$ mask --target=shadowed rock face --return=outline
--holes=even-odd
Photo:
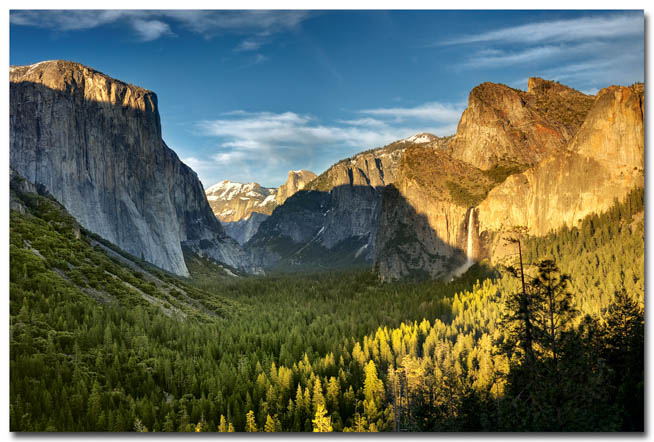
[[[326,268],[374,265],[385,280],[410,276],[445,277],[469,258],[502,257],[499,239],[506,226],[526,226],[530,234],[542,235],[565,224],[571,226],[590,213],[603,211],[644,181],[643,86],[609,87],[593,98],[553,82],[530,78],[528,92],[486,82],[473,90],[455,137],[442,139],[424,133],[342,160],[317,177],[308,171],[290,172],[288,182],[277,191],[268,188],[255,203],[237,206],[247,223],[229,225],[230,233],[246,244],[247,255],[224,231],[208,203],[198,178],[162,141],[156,96],[152,92],[114,80],[96,71],[74,63],[57,61],[10,68],[10,165],[26,179],[44,186],[82,225],[131,253],[174,273],[188,275],[181,246],[244,271],[256,271],[257,267]],[[253,208],[266,199],[270,206],[259,213]]]
[[[156,95],[150,91],[118,81],[87,67],[72,62],[50,61],[34,65],[10,68],[10,161],[13,168],[30,181],[41,184],[85,227],[133,254],[175,274],[188,275],[181,248],[183,243],[198,252],[243,270],[252,270],[246,256],[234,241],[227,237],[211,211],[198,178],[161,139],[161,130]]]
[[[364,152],[334,165],[276,208],[272,215],[260,225],[258,231],[245,246],[257,264],[265,267],[306,265],[309,261],[320,262],[321,266],[329,267],[330,263],[324,256],[334,255],[332,261],[344,264],[344,256],[348,256],[352,263],[372,265],[375,243],[384,187],[395,180],[398,166],[407,143],[402,141],[385,147]]]
[[[386,190],[377,234],[374,261],[382,279],[389,280],[420,274],[430,277],[443,277],[465,261],[465,249],[469,204],[458,201],[452,191],[459,189],[481,200],[493,183],[482,171],[467,163],[453,158],[442,147],[415,145],[407,148],[402,159],[394,185]]]
[[[252,212],[248,218],[232,222],[223,222],[222,224],[226,234],[237,241],[241,245],[245,244],[248,241],[256,234],[261,223],[267,219],[268,215],[256,212]]]

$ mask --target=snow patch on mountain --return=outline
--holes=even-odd
[[[427,133],[420,133],[404,139],[401,141],[417,144],[421,144],[430,142],[434,141],[438,138],[437,137],[431,134]]]

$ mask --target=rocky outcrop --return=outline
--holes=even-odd
[[[484,83],[474,88],[469,95],[468,105],[462,116],[458,126],[457,132],[450,145],[453,157],[467,162],[483,170],[489,170],[498,165],[515,164],[526,168],[539,162],[550,152],[565,145],[575,133],[583,121],[593,101],[592,97],[557,83],[536,78],[530,78],[528,84],[528,91],[524,92],[501,84]]]
[[[513,226],[524,226],[531,235],[543,235],[563,225],[575,226],[589,213],[605,211],[635,187],[644,185],[644,132],[643,119],[644,111],[643,88],[641,84],[630,87],[611,86],[599,92],[592,108],[578,132],[565,148],[553,152],[539,164],[522,173],[511,176],[502,184],[490,191],[489,195],[478,207],[479,231],[498,232]],[[493,243],[490,256],[497,257],[502,254],[498,243]]]
[[[176,274],[188,275],[182,252],[182,244],[204,255],[244,270],[253,270],[246,256],[235,241],[226,236],[220,224],[211,211],[198,178],[162,140],[156,94],[111,78],[90,68],[72,62],[50,61],[33,65],[10,68],[10,164],[16,171],[32,182],[43,185],[83,226],[132,254]]]
[[[367,186],[376,188],[383,187],[395,181],[401,157],[407,144],[403,139],[384,147],[366,151],[344,160],[338,162],[307,185],[305,189],[329,192],[333,188],[343,186]]]
[[[300,170],[298,171],[289,171],[287,181],[281,186],[277,190],[275,198],[277,205],[282,205],[286,200],[299,191],[303,189],[310,182],[317,177],[315,173],[307,170]]]

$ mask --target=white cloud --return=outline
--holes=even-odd
[[[643,79],[644,73],[643,61],[644,53],[643,48],[636,45],[633,49],[614,52],[612,51],[576,63],[564,64],[548,69],[541,76],[555,80],[569,83],[574,82],[587,85],[586,89],[593,90],[613,84],[627,85]]]
[[[416,108],[388,108],[364,110],[359,112],[387,117],[391,117],[391,121],[383,121],[379,119],[367,118],[339,121],[343,126],[319,124],[314,118],[292,112],[278,113],[263,112],[253,113],[242,111],[229,112],[230,118],[203,121],[197,124],[200,131],[206,135],[224,138],[223,147],[254,151],[269,149],[280,149],[292,150],[298,147],[312,147],[342,145],[357,147],[361,150],[383,145],[395,140],[426,130],[433,130],[444,136],[442,130],[451,130],[453,122],[457,123],[463,109],[437,103],[430,103]],[[403,121],[408,118],[424,121],[421,125],[418,121],[412,121],[410,125],[394,125],[395,122]]]
[[[170,36],[175,35],[171,30],[168,24],[158,20],[151,20],[133,19],[132,24],[133,28],[143,41],[152,41],[166,35]]]
[[[360,111],[361,113],[378,116],[391,117],[398,121],[402,121],[406,119],[415,119],[445,123],[457,122],[459,119],[463,110],[461,106],[451,104],[447,104],[435,102],[432,102],[413,107],[400,107],[369,109]]]
[[[29,26],[54,29],[62,31],[89,29],[115,22],[125,17],[126,11],[93,11],[89,10],[45,11],[31,10],[29,11],[11,11],[10,16],[10,23],[14,25]]]
[[[204,11],[194,10],[190,11],[176,10],[160,12],[164,15],[178,21],[192,31],[208,37],[223,33],[246,34],[253,33],[257,35],[264,36],[293,29],[303,21],[310,17],[311,13],[307,11],[270,11],[258,10],[236,11]]]
[[[380,120],[369,117],[354,119],[346,120],[338,120],[337,123],[345,124],[351,126],[364,126],[377,127],[381,127],[386,125],[386,123]]]
[[[269,58],[269,57],[262,54],[256,54],[253,59],[252,61],[252,65],[256,65],[264,62],[268,60]]]
[[[213,161],[208,161],[200,159],[196,157],[190,156],[192,157],[186,157],[181,159],[183,163],[184,163],[196,172],[200,174],[208,171],[215,167]]]
[[[587,17],[565,20],[546,21],[505,28],[483,33],[455,38],[441,43],[438,45],[450,45],[489,42],[532,44],[544,42],[568,42],[593,39],[613,39],[617,37],[634,36],[642,36],[644,32],[644,17],[642,13],[616,14],[604,17]]]

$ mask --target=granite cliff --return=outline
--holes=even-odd
[[[587,96],[560,84],[539,79],[530,79],[527,93],[501,85],[484,83],[471,91],[468,107],[462,116],[456,135],[439,149],[428,146],[413,146],[404,153],[394,185],[386,191],[377,236],[375,266],[383,280],[390,280],[410,276],[447,277],[471,262],[481,259],[501,260],[508,251],[502,238],[505,229],[516,226],[526,227],[529,235],[543,235],[563,225],[573,226],[587,214],[606,210],[636,186],[643,186],[644,151],[643,122],[643,85],[628,87],[614,86],[600,91],[596,97]]]
[[[563,225],[573,226],[587,214],[605,210],[635,187],[644,185],[644,85],[612,86],[591,97],[555,82],[531,78],[526,92],[498,84],[485,83],[473,89],[455,135],[441,139],[425,132],[340,161],[318,176],[308,171],[292,171],[280,189],[224,181],[204,191],[196,175],[163,143],[155,93],[124,83],[76,63],[54,61],[10,68],[10,158],[12,170],[56,198],[84,227],[133,254],[175,274],[188,275],[182,248],[243,271],[256,272],[261,268],[291,271],[359,267],[376,269],[385,281],[407,277],[452,277],[480,259],[500,260],[508,252],[502,240],[506,229],[522,225],[530,235],[543,235]]]
[[[389,280],[415,276],[444,277],[466,261],[465,245],[470,211],[469,207],[482,198],[495,183],[487,173],[469,164],[451,157],[443,145],[432,144],[428,145],[415,145],[407,148],[401,161],[397,179],[384,193],[384,200],[376,241],[374,266],[384,280]]]
[[[364,152],[339,162],[314,179],[273,211],[272,215],[261,224],[256,234],[244,245],[257,264],[266,267],[291,269],[312,267],[327,268],[356,265],[370,266],[373,260],[376,235],[384,188],[395,180],[400,159],[409,142],[403,140],[384,147]]]
[[[527,92],[500,84],[484,83],[474,88],[469,95],[468,105],[461,118],[455,136],[450,145],[453,157],[467,162],[480,169],[487,170],[495,166],[510,165],[526,168],[539,162],[552,150],[563,147],[578,130],[593,102],[594,98],[557,83],[536,78],[529,78]]]
[[[480,233],[500,232],[513,226],[525,226],[529,234],[538,236],[564,225],[575,226],[588,214],[605,210],[624,197],[635,187],[644,185],[644,88],[641,83],[629,87],[613,86],[600,91],[582,126],[565,148],[553,152],[539,164],[521,173],[509,177],[506,181],[489,192],[488,196],[477,208]],[[489,243],[489,255],[497,260],[504,254],[499,237]]]
[[[132,254],[178,275],[189,275],[182,253],[182,246],[236,268],[251,271],[255,270],[237,243],[227,236],[210,209],[197,175],[163,142],[156,94],[142,88],[124,83],[83,65],[64,61],[48,61],[29,66],[10,67],[10,165],[21,175],[30,181],[44,186],[83,226]]]
[[[277,189],[275,200],[278,205],[282,205],[286,200],[299,191],[305,188],[307,184],[316,178],[316,174],[307,170],[300,170],[296,171],[289,171],[286,182]]]

